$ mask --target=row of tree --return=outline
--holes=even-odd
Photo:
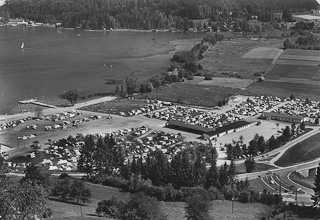
[[[273,135],[266,141],[263,135],[255,134],[254,138],[250,141],[248,145],[244,144],[243,143],[243,137],[241,136],[238,141],[233,141],[233,143],[227,144],[225,146],[226,150],[227,158],[231,160],[239,158],[243,156],[255,156],[261,153],[265,153],[266,152],[271,151],[281,146],[290,140],[292,136],[301,130],[305,130],[305,124],[303,123],[297,126],[297,125],[293,123],[290,128],[289,126],[286,126],[281,135],[276,137]],[[276,123],[277,129],[280,123]]]
[[[210,18],[214,21],[218,21],[221,17],[224,19],[232,15],[232,18],[250,17],[250,15],[256,15],[263,21],[270,21],[272,12],[276,10],[283,11],[281,10],[288,8],[295,10],[309,10],[315,7],[315,3],[311,0],[302,1],[296,0],[280,0],[276,1],[260,0],[238,0],[240,1],[230,0],[226,2],[221,0],[214,1],[206,0],[179,0],[175,1],[161,0],[57,0],[53,1],[49,0],[31,0],[27,1],[11,0],[5,3],[1,8],[1,15],[6,18],[24,17],[23,18],[45,23],[51,23],[62,22],[63,27],[78,27],[96,29],[122,28],[143,29],[176,28],[180,30],[187,30],[190,26],[189,20],[196,19]]]

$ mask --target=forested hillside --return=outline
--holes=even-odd
[[[219,16],[229,16],[232,11],[234,18],[254,15],[258,16],[260,20],[269,21],[271,11],[281,11],[287,7],[293,11],[302,10],[309,10],[316,7],[313,0],[209,0],[9,0],[0,9],[1,15],[6,19],[10,18],[21,17],[39,22],[48,23],[62,22],[63,27],[79,27],[95,29],[110,28],[130,28],[134,29],[173,28],[181,29],[186,28],[189,24],[188,20],[196,19],[209,18],[216,22]]]

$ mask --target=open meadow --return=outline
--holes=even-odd
[[[237,38],[235,39],[225,40],[216,44],[211,51],[208,52],[203,60],[200,62],[206,72],[210,75],[217,77],[222,76],[224,77],[229,76],[233,76],[237,75],[244,79],[252,79],[256,78],[255,73],[262,74],[266,72],[269,67],[272,63],[273,59],[283,50],[279,49],[282,47],[282,39],[250,38]]]
[[[237,93],[240,89],[233,88],[221,87],[206,85],[196,84],[176,83],[169,85],[165,86],[153,91],[154,92],[138,95],[137,99],[138,98],[142,98],[157,99],[174,102],[181,103],[189,105],[212,107],[217,106],[218,102],[224,99]]]
[[[291,95],[289,94],[294,94],[296,98],[302,98],[300,99],[308,98],[315,100],[319,100],[320,86],[319,88],[320,80],[320,62],[319,58],[320,54],[320,51],[306,50],[285,50],[282,54],[278,59],[276,63],[273,67],[267,74],[265,77],[266,79],[262,82],[258,82],[254,83],[249,86],[245,90],[240,93],[250,95],[277,95],[281,97],[287,97]]]

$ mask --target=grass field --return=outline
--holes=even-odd
[[[265,38],[254,40],[250,38],[240,38],[223,41],[218,43],[214,46],[213,50],[208,52],[203,60],[200,62],[204,70],[216,77],[220,77],[226,74],[240,75],[244,79],[252,79],[257,78],[252,74],[257,73],[262,73],[266,71],[271,64],[272,60],[276,53],[273,51],[276,51],[282,47],[283,39],[265,39]]]
[[[306,79],[311,80],[315,74],[317,74],[320,69],[320,66],[314,66],[296,65],[295,65],[276,64],[272,69],[267,75],[267,79],[272,79],[291,78],[295,78]]]
[[[314,180],[314,176],[307,177],[307,178],[296,172],[292,172],[294,173],[291,173],[290,178],[295,182],[301,185],[311,189],[315,186],[313,184]]]
[[[125,113],[131,110],[136,109],[143,107],[145,107],[148,103],[144,101],[133,99],[135,100],[127,99],[116,99],[114,100],[105,102],[92,105],[83,107],[79,109],[88,111],[101,113],[112,114],[120,115],[120,112],[125,112]]]
[[[121,192],[121,191],[115,188],[109,187],[105,187],[97,185],[93,185],[90,187],[87,183],[87,185],[91,190],[93,195],[91,203],[86,204],[82,207],[83,218],[81,218],[81,211],[80,206],[75,204],[69,203],[65,203],[57,201],[50,200],[49,205],[53,211],[53,215],[51,219],[96,219],[97,217],[95,213],[97,202],[103,199],[107,199],[116,196],[120,200],[125,200],[128,198],[129,194]],[[232,205],[232,201],[212,201],[210,211],[211,216],[215,218],[220,220],[239,219],[254,219],[255,214],[265,207],[264,205],[257,203],[245,203],[234,202],[234,213],[231,212]],[[180,202],[161,202],[163,206],[163,212],[168,215],[168,220],[183,220],[185,215],[184,207],[186,203]]]
[[[290,82],[283,80],[285,81],[269,81],[257,82],[250,85],[244,90],[240,92],[240,94],[245,95],[259,96],[262,95],[282,97],[289,97],[292,93],[296,98],[303,99],[308,98],[312,100],[319,100],[320,88],[318,82],[314,82],[311,84],[304,84],[300,82]]]
[[[162,87],[150,93],[142,94],[136,97],[139,98],[160,99],[160,100],[176,102],[186,104],[203,106],[212,107],[216,105],[220,101],[227,97],[233,95],[239,91],[239,89],[230,88],[226,87],[222,87],[202,85],[190,84],[180,83],[177,83]]]
[[[275,163],[276,165],[281,166],[288,166],[294,164],[311,160],[320,157],[320,144],[319,140],[320,138],[320,134],[316,134],[316,135],[310,137],[288,149]]]
[[[261,163],[256,163],[256,166],[254,172],[265,171],[272,169],[276,168],[275,167],[267,164]],[[236,173],[239,174],[246,173],[246,171],[244,163],[240,163],[242,164],[236,164]]]
[[[320,86],[319,88],[320,80],[320,51],[306,50],[285,50],[270,71],[266,74],[265,79],[262,83],[258,82],[252,84],[247,87],[245,91],[241,92],[241,94],[248,95],[270,95],[274,96],[287,97],[291,94],[294,94],[296,98],[304,99],[305,98],[309,98],[313,100],[319,100]]]

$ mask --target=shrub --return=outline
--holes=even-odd
[[[65,179],[69,177],[71,177],[66,173],[62,173],[61,175],[60,173],[59,179]]]
[[[211,186],[208,190],[208,194],[210,195],[212,201],[213,200],[224,200],[225,198],[224,199],[224,194],[218,189],[217,188],[212,186],[212,188]]]
[[[188,75],[187,80],[193,80],[193,76],[189,76]]]
[[[124,205],[123,202],[121,202],[117,201],[117,198],[113,196],[111,199],[105,200],[98,202],[96,212],[99,216],[104,216],[110,218],[118,218],[120,215],[120,210],[123,206]]]
[[[251,198],[251,194],[249,190],[246,189],[244,190],[239,193],[238,200],[243,203],[247,203],[251,201],[252,200]]]
[[[130,220],[141,219],[163,220],[167,219],[161,209],[161,204],[155,198],[148,196],[143,193],[140,192],[135,194],[131,196],[129,201],[125,204],[121,210],[121,215],[120,219]]]
[[[206,197],[206,196],[199,194],[195,194],[187,198],[187,203],[185,208],[186,212],[186,218],[192,220],[207,220],[211,219],[209,213],[210,202],[209,201]]]
[[[102,184],[106,186],[109,186],[118,188],[122,189],[126,191],[128,191],[128,181],[125,180],[120,178],[114,177],[106,177],[103,182]]]
[[[182,63],[191,62],[195,60],[195,57],[193,52],[191,51],[182,51],[175,53],[172,59],[170,60],[175,62]]]

